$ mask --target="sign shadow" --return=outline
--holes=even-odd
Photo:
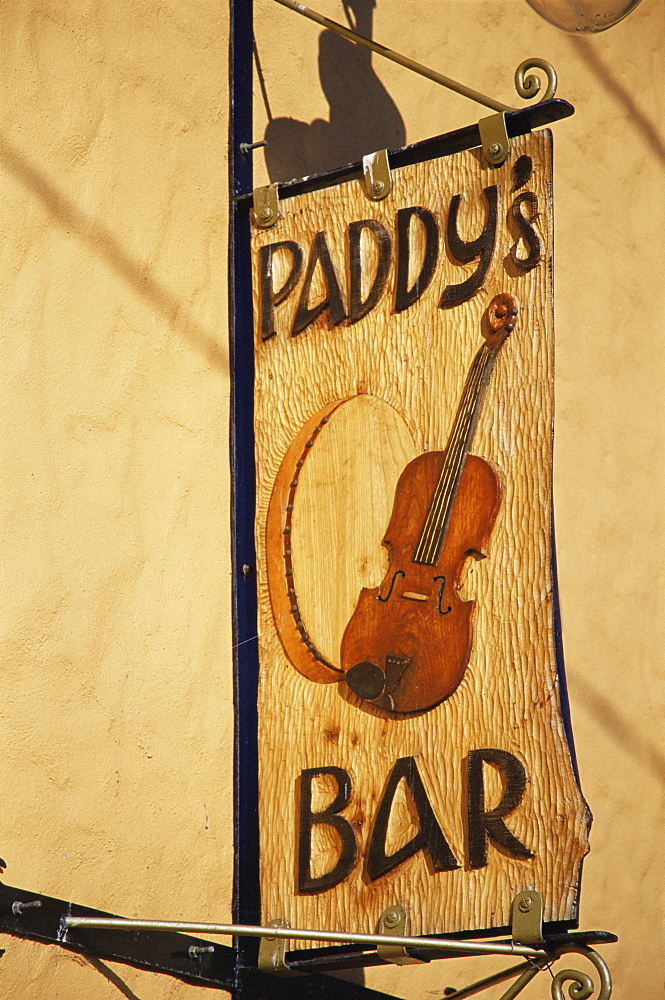
[[[274,183],[323,172],[334,167],[360,160],[363,155],[384,148],[397,148],[405,145],[406,133],[404,121],[395,102],[372,67],[372,53],[327,29],[319,35],[319,75],[323,91],[329,105],[329,120],[316,119],[310,123],[289,117],[273,118],[267,125],[264,137],[266,141],[265,159],[270,181]],[[351,29],[366,37],[372,38],[374,9],[377,0],[342,0]]]

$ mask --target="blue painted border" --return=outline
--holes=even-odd
[[[252,0],[230,0],[230,94],[229,183],[232,199],[229,239],[229,349],[231,380],[230,423],[232,526],[233,622],[234,666],[234,855],[233,918],[236,923],[260,924],[257,720],[258,656],[257,636],[256,561],[254,538],[255,486],[253,423],[254,365],[249,214],[238,210],[237,198],[252,191],[252,158],[239,152],[240,144],[252,142]],[[257,965],[258,940],[238,937],[235,941],[237,984],[236,996],[243,994],[240,969]]]

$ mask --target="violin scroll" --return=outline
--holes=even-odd
[[[506,292],[497,295],[491,300],[484,318],[483,327],[483,332],[489,346],[498,351],[515,326],[518,313],[518,307],[515,298]]]

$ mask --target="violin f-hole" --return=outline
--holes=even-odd
[[[441,607],[446,578],[445,576],[435,576],[432,581],[436,582],[437,580],[441,581],[437,598],[437,612],[441,615],[445,615],[451,612],[452,608],[450,604],[444,612]]]
[[[404,577],[406,575],[404,571],[398,569],[394,574],[391,581],[390,586],[388,593],[386,597],[382,597],[379,592],[377,595],[377,600],[381,601],[382,603],[386,603],[390,598],[392,594],[394,588],[395,582],[398,576]]]

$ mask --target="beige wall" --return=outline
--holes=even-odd
[[[0,845],[9,883],[130,916],[224,920],[230,916],[232,751],[226,264],[227,4],[199,1],[6,0],[1,9],[4,124],[0,141],[2,180],[3,417],[1,738],[3,775]],[[583,882],[581,926],[617,931],[622,941],[605,949],[620,997],[658,998],[662,990],[662,786],[665,769],[663,739],[662,532],[661,312],[663,305],[663,12],[660,0],[645,0],[625,22],[598,37],[574,38],[550,28],[521,0],[378,0],[373,37],[511,103],[513,70],[527,54],[550,58],[560,73],[559,93],[578,107],[575,118],[555,125],[557,384],[555,495],[564,642],[580,770],[595,820]],[[272,126],[272,173],[290,168],[331,166],[382,145],[413,141],[468,123],[486,112],[390,64],[336,53],[324,64],[325,97],[317,66],[318,28],[268,0],[254,0],[257,44],[271,115],[304,123],[290,149],[283,126]],[[5,937],[0,980],[6,998],[154,998],[203,995],[167,977],[92,964],[53,948]],[[367,972],[366,983],[412,1000],[424,1000],[489,968],[478,962]],[[257,83],[255,139],[262,138],[267,118]],[[343,21],[340,0],[316,0],[320,11]],[[267,178],[261,154],[255,154],[257,184]],[[545,980],[531,994],[548,995]]]
[[[1,738],[4,785],[0,839],[6,882],[122,914],[224,919],[230,915],[232,847],[232,746],[226,257],[227,17],[225,7],[196,0],[7,2],[2,5],[4,123],[0,143],[3,219],[2,561],[4,577],[2,611]],[[86,962],[53,948],[7,939],[0,971],[1,993],[9,998],[116,998],[122,993]],[[197,993],[172,979],[118,968],[119,976],[141,1000]]]

